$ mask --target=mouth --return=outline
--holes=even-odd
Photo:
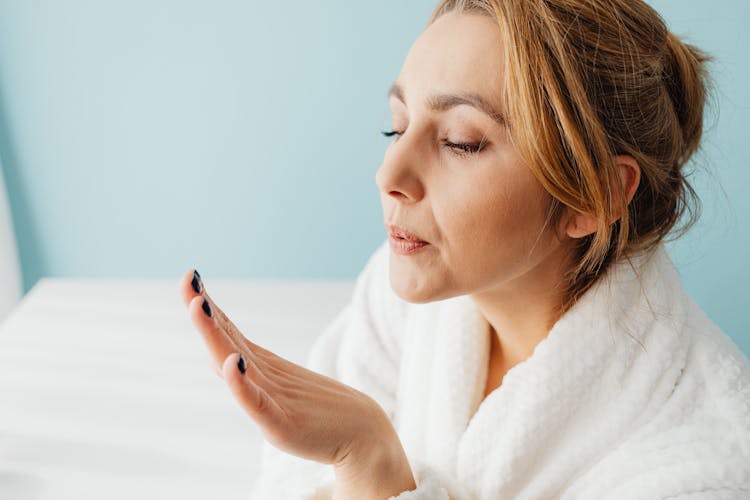
[[[390,246],[393,252],[400,255],[408,256],[419,252],[430,244],[417,235],[400,226],[391,225],[386,223],[385,225],[388,230]]]
[[[385,225],[388,231],[391,238],[397,241],[401,241],[412,244],[417,244],[421,245],[428,244],[428,242],[422,239],[417,235],[410,231],[402,227],[385,223]]]

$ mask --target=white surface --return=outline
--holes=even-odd
[[[259,466],[260,433],[207,363],[208,355],[199,333],[191,325],[174,282],[143,282],[48,279],[38,282],[0,328],[0,499],[103,499],[164,498],[172,499],[247,498]],[[313,341],[351,297],[353,282],[206,282],[210,294],[247,337],[289,359],[303,365]]]
[[[13,307],[17,304],[21,297],[21,281],[19,264],[15,239],[7,194],[4,182],[2,164],[0,164],[0,322]]]

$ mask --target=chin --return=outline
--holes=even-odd
[[[435,300],[429,296],[422,295],[409,293],[403,293],[399,290],[397,288],[393,288],[394,292],[403,300],[410,303],[415,304],[423,304],[431,302]]]
[[[429,278],[406,276],[403,274],[397,274],[391,268],[390,277],[390,285],[395,294],[405,301],[414,304],[423,304],[445,299],[455,296],[443,288],[430,281]]]

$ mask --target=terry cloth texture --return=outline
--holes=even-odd
[[[729,337],[714,324],[683,289],[678,273],[662,244],[653,251],[617,263],[559,319],[531,356],[508,371],[501,384],[483,400],[490,349],[489,325],[468,295],[420,305],[401,300],[389,286],[389,250],[387,240],[373,253],[357,280],[351,301],[318,337],[309,357],[308,366],[370,395],[386,410],[395,425],[416,477],[417,489],[399,494],[390,500],[527,500],[750,499],[750,362]],[[289,456],[265,443],[262,469],[253,492],[257,500],[330,498],[334,475],[331,467]]]

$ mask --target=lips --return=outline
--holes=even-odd
[[[385,226],[392,237],[412,243],[428,243],[415,234],[402,227],[385,223]]]

